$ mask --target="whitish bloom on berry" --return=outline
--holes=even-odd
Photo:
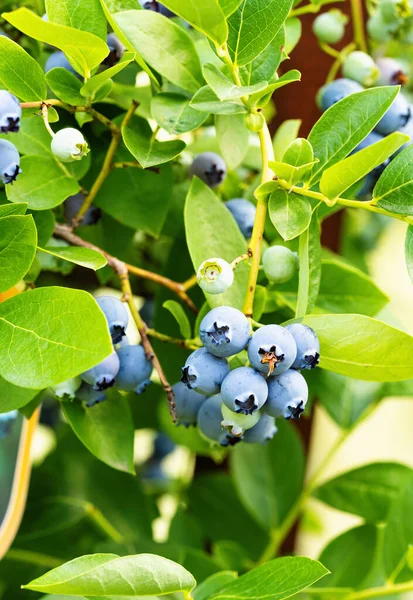
[[[56,157],[63,162],[71,162],[82,159],[89,151],[88,145],[80,131],[73,128],[64,128],[56,133],[51,142],[51,150]]]
[[[224,260],[219,258],[210,258],[202,263],[199,267],[197,273],[197,281],[199,286],[206,292],[213,294],[219,294],[224,292],[232,285],[234,278],[233,270],[230,264]]]

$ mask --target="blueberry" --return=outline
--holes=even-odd
[[[226,202],[225,205],[231,213],[235,220],[241,232],[246,239],[250,239],[252,234],[256,212],[256,206],[247,200],[240,198],[236,198]]]
[[[192,353],[186,361],[185,365],[182,369],[182,376],[181,380],[189,389],[193,389],[204,395],[210,396],[218,393],[221,385],[223,381],[229,372],[229,366],[226,359],[217,357],[208,352],[206,348],[200,348]]]
[[[18,414],[18,410],[14,410],[4,413],[0,413],[0,439],[10,433],[12,425],[17,418]]]
[[[81,160],[89,151],[88,145],[84,138],[82,133],[78,130],[73,128],[65,128],[56,132],[51,142],[51,151],[59,160],[65,163],[69,163],[77,160]]]
[[[277,376],[270,379],[268,383],[268,398],[266,403],[263,408],[264,412],[273,417],[283,417],[288,420],[291,419],[298,419],[304,410],[308,399],[308,387],[305,379],[298,371],[290,369],[285,372]]]
[[[297,349],[296,359],[290,367],[294,369],[312,369],[316,367],[319,362],[320,354],[320,344],[317,335],[313,329],[300,323],[294,323],[286,326],[286,328],[291,334],[295,341]]]
[[[198,415],[198,426],[199,430],[204,437],[225,447],[230,445],[234,445],[240,441],[241,441],[241,437],[235,436],[222,428],[222,410],[222,399],[219,393],[205,400],[200,409]]]
[[[173,389],[175,397],[177,424],[187,427],[196,425],[197,421],[197,415],[201,405],[202,405],[206,398],[206,396],[197,392],[197,391],[190,389],[183,383],[179,382],[173,386]]]
[[[320,89],[317,95],[317,102],[322,111],[326,111],[330,107],[344,98],[352,94],[363,90],[363,87],[355,81],[345,78],[341,78],[325,85]]]
[[[410,118],[405,126],[401,128],[400,129],[399,131],[406,134],[410,137],[410,140],[405,143],[396,153],[397,154],[413,143],[413,118]],[[413,105],[410,105],[411,114],[413,115]]]
[[[189,170],[191,176],[197,176],[210,187],[214,188],[220,185],[224,180],[226,176],[227,170],[226,164],[223,158],[217,154],[212,152],[205,152],[198,155],[194,160]]]
[[[267,382],[261,374],[249,367],[240,367],[231,371],[222,383],[221,390],[222,400],[228,408],[236,413],[251,414],[262,407],[267,399],[268,391]]]
[[[221,357],[227,357],[240,353],[246,346],[250,337],[250,325],[248,320],[242,312],[234,308],[225,306],[212,309],[202,320],[200,326],[200,337],[203,344],[211,354]]]
[[[175,16],[175,14],[159,2],[155,0],[139,0],[140,3],[142,7],[146,10],[150,10],[154,12],[157,12],[169,18]]]
[[[399,130],[406,126],[411,117],[411,109],[407,100],[403,94],[399,93],[390,107],[375,127],[375,131],[384,136]]]
[[[360,51],[352,51],[345,59],[342,68],[343,76],[356,81],[365,87],[370,87],[375,83],[380,73],[379,69],[371,56],[364,52]]]
[[[84,203],[85,197],[82,193],[79,193],[69,197],[63,202],[64,217],[67,224],[71,225],[73,220]],[[93,205],[91,205],[88,209],[84,217],[83,216],[82,224],[87,225],[94,225],[100,220],[101,216],[101,209]]]
[[[153,457],[158,460],[161,460],[174,451],[176,447],[176,445],[169,436],[161,432],[156,435],[154,442],[154,450]],[[203,399],[205,400],[205,396]]]
[[[20,124],[22,112],[20,104],[17,98],[9,92],[5,90],[0,90],[0,132],[3,133],[18,132],[20,128]]]
[[[376,42],[380,43],[387,42],[390,35],[391,35],[392,29],[384,20],[382,16],[379,12],[377,12],[368,18],[367,25],[367,30],[370,38]]]
[[[378,78],[377,85],[381,86],[390,85],[403,85],[408,82],[408,78],[406,74],[403,69],[402,65],[396,60],[392,58],[388,57],[384,57],[377,59],[376,64],[379,69],[380,73]]]
[[[244,432],[255,426],[258,422],[261,415],[259,411],[257,410],[250,414],[245,414],[233,412],[224,404],[222,404],[221,409],[223,419],[221,423],[221,426],[235,436],[240,436],[244,434]]]
[[[48,59],[45,66],[45,73],[47,73],[54,68],[63,68],[67,70],[75,75],[79,77],[79,75],[72,66],[62,51],[56,51],[51,54]]]
[[[10,39],[10,36],[6,33],[4,31],[0,31],[0,36],[5,37],[9,39]]]
[[[144,466],[142,472],[142,478],[145,483],[155,487],[156,488],[164,488],[171,481],[165,472],[160,460],[154,459],[150,459]]]
[[[16,180],[18,175],[22,172],[20,168],[20,156],[15,146],[10,142],[8,140],[0,139],[0,179],[5,184],[11,184]]]
[[[124,303],[122,303],[119,299],[112,296],[99,296],[95,300],[106,317],[108,324],[110,333],[112,338],[112,342],[115,344],[119,343],[125,335],[125,331],[127,327],[129,319],[129,315]]]
[[[103,64],[110,67],[118,63],[124,54],[126,49],[115,33],[111,32],[107,36],[106,42],[109,49],[109,55],[104,59]]]
[[[284,246],[275,245],[266,250],[263,256],[263,266],[265,274],[269,281],[276,283],[284,283],[290,280],[294,276],[298,269],[299,265],[299,261],[297,253],[292,251]]]
[[[197,271],[197,283],[205,292],[216,295],[224,292],[232,285],[234,278],[233,270],[230,264],[226,261],[220,258],[210,258],[201,263]]]
[[[257,424],[253,427],[245,432],[243,436],[243,440],[248,443],[255,443],[264,444],[271,440],[277,432],[277,428],[275,423],[275,419],[269,415],[263,413],[260,418]]]
[[[129,345],[119,350],[118,354],[120,365],[119,371],[116,379],[117,387],[124,391],[134,391],[138,394],[143,393],[146,387],[150,385],[150,376],[152,372],[152,362],[147,359],[143,345]]]
[[[296,358],[297,350],[295,341],[291,333],[285,328],[278,325],[266,325],[255,331],[249,343],[248,350],[248,356],[251,363],[254,368],[268,376],[273,375],[277,375],[285,371],[290,368]]]
[[[95,391],[102,391],[114,385],[119,369],[119,359],[117,353],[113,352],[99,364],[84,372],[80,376],[85,382],[92,386]]]
[[[90,408],[105,401],[108,398],[104,390],[96,390],[90,385],[84,382],[83,382],[81,386],[76,393],[76,397],[83,402],[84,402],[87,407]]]
[[[313,23],[313,32],[321,43],[334,44],[338,42],[343,38],[345,31],[345,26],[348,21],[348,17],[339,10],[337,9],[333,9],[316,17]]]
[[[73,378],[51,387],[51,390],[56,398],[61,399],[65,399],[65,398],[73,400],[76,396],[76,393],[82,384],[82,381],[80,377]]]

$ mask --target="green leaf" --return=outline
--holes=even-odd
[[[101,6],[99,0],[82,0],[81,4],[76,0],[46,0],[45,4],[48,17],[51,22],[91,33],[106,41],[107,31],[107,27],[105,15]]]
[[[39,250],[62,259],[84,267],[89,268],[95,271],[102,268],[107,264],[107,260],[101,253],[89,248],[73,247],[57,247],[55,246],[49,247],[39,248]]]
[[[405,258],[407,270],[411,281],[413,282],[413,226],[409,225],[406,232],[405,245]],[[0,214],[1,216],[1,211]]]
[[[117,64],[95,75],[86,82],[81,88],[81,95],[87,97],[94,96],[101,86],[130,64],[135,58],[136,54],[131,52],[125,52],[124,54]]]
[[[238,495],[245,507],[258,524],[266,530],[277,528],[284,519],[301,492],[304,474],[304,453],[301,441],[295,429],[289,423],[279,421],[279,430],[273,439],[264,446],[257,444],[239,444],[231,454],[230,461],[231,473]]]
[[[230,53],[235,65],[239,67],[246,65],[262,53],[275,37],[279,31],[287,17],[292,5],[291,0],[243,0],[240,6],[228,20],[229,33],[228,40],[228,45]]]
[[[24,215],[26,212],[28,206],[27,203],[21,203],[11,204],[7,203],[9,204],[0,205],[0,218],[1,218],[12,215]]]
[[[43,246],[47,245],[53,233],[55,225],[55,218],[54,214],[52,210],[45,210],[41,211],[30,211],[34,219],[36,225],[38,238],[37,242],[38,246],[44,247]]]
[[[395,132],[387,136],[381,140],[361,150],[341,161],[335,164],[323,172],[320,183],[320,191],[328,198],[333,199],[340,196],[354,184],[381,164],[391,156],[409,139],[406,135],[399,132]]]
[[[191,327],[189,319],[184,310],[181,304],[173,300],[167,300],[161,305],[166,309],[173,315],[179,326],[181,334],[184,339],[191,339]]]
[[[221,201],[215,195],[211,189],[205,185],[202,181],[195,177],[192,182],[186,199],[184,215],[186,236],[188,248],[195,270],[197,270],[200,264],[209,258],[219,257],[229,262],[247,251],[247,244],[232,216]],[[219,306],[223,304],[241,309],[243,303],[248,280],[248,267],[242,262],[235,271],[234,284],[223,294],[215,295],[205,294],[211,307]]]
[[[201,126],[207,117],[207,114],[203,114],[190,106],[191,99],[179,94],[173,93],[162,93],[153,97],[151,104],[151,113],[157,124],[171,134],[177,135],[183,133],[194,130]]]
[[[21,46],[4,36],[0,36],[0,85],[14,94],[20,99],[24,101],[35,101],[47,99],[47,88],[44,74],[40,66]]]
[[[63,51],[75,70],[85,76],[90,76],[90,71],[99,65],[108,54],[109,51],[105,41],[90,33],[62,25],[58,25],[44,20],[30,11],[26,8],[21,8],[9,13],[3,13],[3,18],[25,34],[39,41],[49,44]]]
[[[68,196],[76,194],[80,188],[79,184],[73,177],[69,177],[66,173],[52,157],[30,155],[21,157],[21,166],[22,172],[19,176],[18,180],[11,186],[7,186],[6,192],[8,200],[12,202],[27,202],[30,209],[43,210],[57,206],[63,202]]]
[[[51,139],[50,135],[47,131],[41,118],[24,118],[22,119],[19,132],[13,134],[13,143],[21,154],[30,154],[51,156]],[[6,134],[2,134],[1,138],[6,139]]]
[[[192,575],[177,563],[156,555],[147,554],[119,557],[113,554],[94,554],[77,558],[49,572],[28,584],[21,587],[45,593],[56,593],[94,596],[99,597],[111,595],[122,597],[130,597],[168,594],[183,591],[190,591],[196,583]]]
[[[200,62],[193,43],[188,34],[180,27],[158,13],[152,11],[137,10],[118,13],[112,16],[116,23],[133,48],[141,55],[146,62],[168,80],[179,87],[192,93],[197,91],[202,85],[203,81]]]
[[[29,270],[35,256],[37,241],[37,231],[32,215],[10,215],[0,219],[0,292],[6,291],[18,283]]]
[[[312,169],[314,165],[317,161],[311,162],[298,167],[295,167],[285,162],[270,161],[269,166],[273,170],[277,177],[286,180],[291,186],[294,184],[308,179],[309,178],[304,176],[309,173]],[[269,185],[265,187],[267,188],[262,187],[260,191],[267,190],[270,186]],[[274,185],[274,189],[278,186]],[[262,184],[263,186],[267,184]]]
[[[307,164],[312,162],[314,158],[313,150],[311,144],[304,138],[297,138],[289,144],[283,156],[282,161],[287,163],[295,167],[299,167]]]
[[[281,236],[285,241],[294,239],[307,229],[311,221],[312,210],[311,205],[308,199],[292,192],[280,188],[271,194],[269,202],[269,214],[273,224]]]
[[[409,546],[413,543],[413,532],[412,521],[409,517],[413,508],[413,479],[409,478],[399,489],[396,495],[387,519],[387,525],[384,534],[384,561],[388,577],[392,573],[408,550]],[[408,578],[411,579],[411,573]]]
[[[229,170],[233,170],[241,164],[248,150],[250,133],[245,126],[243,115],[238,114],[236,115],[217,115],[215,118],[216,135],[220,150]]]
[[[396,214],[413,215],[413,204],[412,200],[413,186],[413,146],[410,145],[391,161],[380,177],[373,191],[373,198],[372,202],[378,206]]]
[[[164,5],[191,25],[211,39],[211,41],[221,46],[225,43],[228,35],[228,29],[224,14],[219,4],[218,0],[203,0],[201,3],[196,0],[187,0],[184,3],[180,0],[165,0]]]
[[[157,237],[161,232],[167,216],[172,192],[172,171],[170,165],[160,166],[159,173],[138,168],[114,169],[109,176],[102,187],[96,200],[95,204],[121,223],[133,229],[143,231]],[[117,155],[117,160],[131,160],[130,152],[120,151]],[[113,198],[118,199],[113,203]],[[119,195],[119,190],[123,191]]]
[[[73,377],[99,363],[113,351],[106,320],[93,298],[86,292],[61,287],[47,287],[29,291],[9,299],[0,304],[0,375],[10,382],[20,386],[41,389],[51,386]]]
[[[203,66],[203,74],[206,81],[213,91],[221,101],[233,100],[259,92],[265,89],[268,85],[267,81],[262,81],[250,86],[237,86],[229,79],[213,64],[208,63]]]
[[[212,575],[195,588],[192,594],[193,600],[208,600],[212,594],[220,591],[224,586],[237,578],[237,573],[233,571],[222,571]]]
[[[318,182],[323,171],[344,158],[366,137],[385,113],[392,103],[398,92],[398,87],[387,86],[373,88],[352,94],[330,107],[314,125],[308,137],[314,151],[315,157],[320,161],[313,170],[311,181],[312,186]]]
[[[293,141],[297,138],[300,126],[301,126],[301,120],[295,119],[297,120],[286,120],[279,126],[273,139],[274,156],[276,161],[280,162],[286,150],[291,143]]]
[[[301,37],[302,31],[302,27],[301,20],[296,17],[289,17],[285,22],[285,34],[286,40],[285,45],[283,50],[285,55],[289,56],[294,49],[298,43]]]
[[[400,381],[411,378],[413,366],[413,337],[387,324],[363,315],[352,314],[342,315],[333,315],[310,315],[305,317],[302,322],[315,330],[320,340],[321,348],[321,354],[320,367],[355,378],[370,381]]]
[[[241,4],[242,0],[218,0],[225,17],[229,17],[232,13],[233,14],[240,4]]]
[[[66,419],[81,442],[85,445],[88,450],[103,462],[115,469],[133,474],[135,473],[133,454],[134,440],[134,429],[130,407],[127,399],[115,391],[111,391],[106,401],[98,404],[92,408],[88,408],[77,402],[62,402],[61,406]]]
[[[56,96],[62,101],[75,106],[83,105],[86,102],[80,92],[82,85],[81,81],[71,72],[64,68],[57,67],[50,70],[46,75],[46,81]],[[44,124],[41,123],[44,129]]]
[[[268,85],[263,91],[255,93],[250,96],[248,101],[248,105],[252,107],[265,107],[271,99],[273,92],[282,87],[289,84],[289,83],[296,82],[301,80],[301,73],[297,70],[293,69],[285,73],[274,82]]]
[[[123,140],[127,148],[143,168],[149,167],[162,164],[171,161],[185,149],[186,145],[182,140],[174,140],[163,142],[156,140],[154,136],[151,128],[147,121],[135,115],[130,121],[127,126],[122,128],[122,134]]]
[[[16,386],[12,384],[0,377],[0,413],[7,412],[20,408],[26,405],[38,394],[38,390],[33,390]]]
[[[390,462],[369,464],[344,473],[337,477],[326,482],[315,491],[315,496],[323,502],[336,509],[363,517],[368,523],[379,523],[387,520],[388,515],[394,501],[409,481],[413,483],[413,470],[404,465]]]
[[[233,582],[226,585],[222,590],[211,596],[210,600],[228,600],[232,599],[259,600],[263,599],[280,600],[290,597],[305,589],[326,575],[329,571],[320,563],[304,557],[284,557],[272,560],[253,569],[240,577]]]
[[[310,225],[300,237],[299,242],[299,261],[300,261],[298,294],[296,310],[296,317],[302,317],[311,312],[316,302],[319,290],[321,275],[321,258],[320,229],[316,214],[313,214]]]
[[[246,85],[252,85],[262,81],[271,81],[281,61],[283,47],[285,44],[285,29],[282,27],[274,38],[261,54],[248,64],[240,69],[240,74],[242,82]]]
[[[213,114],[223,114],[230,115],[248,112],[246,108],[240,101],[232,102],[222,102],[209,86],[203,86],[193,97],[190,106],[199,111],[207,112]]]

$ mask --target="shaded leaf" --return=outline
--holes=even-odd
[[[37,241],[37,231],[32,215],[10,215],[0,219],[0,292],[4,292],[11,288],[19,282],[29,270],[35,256]]]

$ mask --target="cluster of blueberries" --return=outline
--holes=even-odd
[[[203,319],[200,325],[200,338],[204,346],[196,350],[189,356],[182,370],[181,382],[174,386],[177,422],[186,426],[197,425],[202,435],[209,440],[224,446],[233,445],[242,440],[252,443],[266,443],[276,432],[275,418],[296,419],[302,414],[308,399],[308,387],[305,379],[300,372],[301,369],[312,369],[319,363],[320,347],[316,333],[311,328],[299,323],[294,323],[283,327],[279,325],[263,325],[252,334],[248,319],[241,311],[228,306],[213,308]],[[247,347],[249,366],[242,366],[230,370],[228,359],[237,355]]]

